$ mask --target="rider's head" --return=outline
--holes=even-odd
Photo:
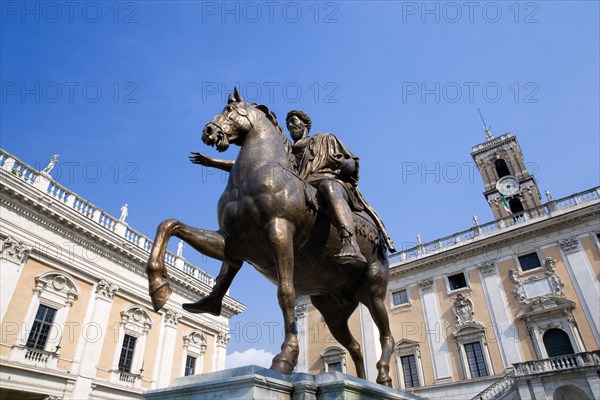
[[[312,123],[310,117],[305,112],[298,110],[291,110],[287,115],[286,120],[286,124],[292,138],[296,142],[301,139],[307,136],[311,128]]]

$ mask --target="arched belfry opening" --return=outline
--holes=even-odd
[[[510,209],[513,214],[518,214],[523,212],[524,210],[523,204],[521,203],[520,199],[516,198],[514,198],[509,200],[509,205]]]
[[[511,175],[507,164],[504,159],[496,159],[494,163],[497,174],[499,179],[505,176]]]

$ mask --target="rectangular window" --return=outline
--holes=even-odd
[[[451,291],[467,287],[467,282],[464,273],[461,272],[456,274],[448,276],[448,280],[449,286]]]
[[[185,372],[185,376],[186,376],[195,375],[196,363],[197,358],[189,355],[187,355],[186,359]]]
[[[537,268],[541,267],[541,264],[538,256],[537,253],[532,253],[521,256],[518,257],[519,263],[522,271],[526,271]]]
[[[403,304],[407,304],[409,303],[408,294],[406,289],[398,291],[392,293],[392,301],[394,306],[403,305]]]
[[[419,387],[420,385],[418,377],[416,360],[414,355],[409,355],[407,356],[401,356],[401,362],[403,371],[404,387],[406,388]]]
[[[45,348],[50,330],[52,326],[55,316],[57,310],[44,305],[40,305],[37,311],[32,328],[27,341],[26,346],[32,348],[42,350]]]
[[[132,362],[136,344],[137,338],[131,336],[126,334],[124,337],[121,353],[120,355],[118,367],[120,371],[131,372]]]
[[[328,372],[332,372],[336,371],[339,372],[343,372],[342,369],[342,363],[340,362],[333,362],[328,364]]]
[[[479,342],[468,343],[464,345],[465,350],[472,378],[483,377],[488,376],[488,373],[480,341]]]

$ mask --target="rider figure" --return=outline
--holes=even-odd
[[[311,126],[311,119],[304,111],[294,110],[287,113],[286,124],[294,143],[292,148],[296,159],[296,165],[300,177],[317,189],[325,203],[333,224],[337,228],[339,236],[342,242],[342,248],[333,258],[340,264],[364,265],[366,260],[360,251],[355,235],[355,226],[352,211],[362,211],[363,207],[354,194],[358,181],[358,158],[351,153],[335,135],[328,133],[318,133],[312,136],[308,136]]]

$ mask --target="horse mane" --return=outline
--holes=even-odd
[[[290,141],[286,136],[284,132],[277,119],[276,114],[272,111],[265,105],[253,103],[252,104],[255,108],[263,112],[268,120],[272,123],[277,130],[282,141],[290,163],[295,170],[296,166],[296,159],[293,153],[292,145]]]

